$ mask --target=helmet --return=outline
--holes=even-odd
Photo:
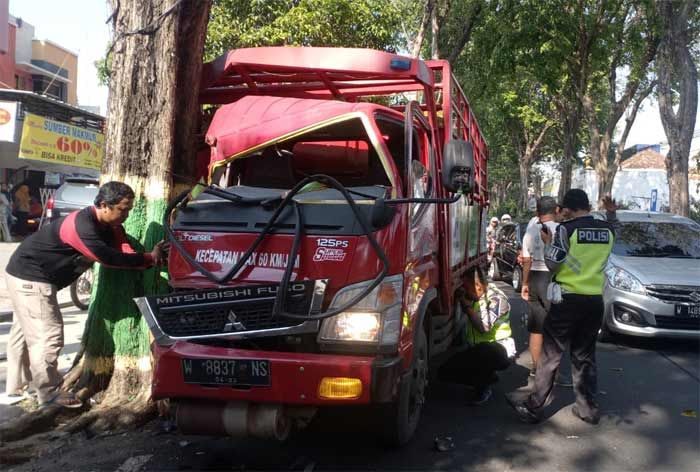
[[[509,214],[504,214],[503,216],[502,214],[501,221],[503,223],[510,222],[512,218],[511,217]]]
[[[492,217],[490,221],[492,223],[496,222],[497,224],[499,221],[500,220],[496,217]]]

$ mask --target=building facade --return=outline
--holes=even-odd
[[[7,50],[0,53],[0,88],[31,91],[72,105],[77,106],[77,82],[78,60],[77,54],[49,40],[35,39],[35,31],[33,26],[20,18],[8,15],[8,26],[0,34],[7,34]]]

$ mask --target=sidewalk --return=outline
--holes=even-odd
[[[87,312],[80,310],[72,305],[69,288],[65,288],[58,293],[58,300],[62,310],[64,325],[65,346],[62,350],[59,359],[59,369],[62,373],[69,369],[76,354],[79,350]],[[12,254],[20,243],[12,243],[0,242],[0,294],[0,392],[5,392],[5,384],[7,363],[6,358],[6,348],[12,321],[12,306],[7,289],[4,273],[5,268]],[[0,405],[0,421],[6,421],[18,415],[23,411],[17,406],[8,406]]]
[[[12,319],[12,305],[7,288],[4,273],[6,267],[12,254],[20,243],[16,243],[0,242],[0,272],[3,274],[0,277],[0,322],[10,322]],[[59,305],[63,308],[72,304],[70,296],[70,292],[69,288],[65,288],[58,293],[58,297]]]

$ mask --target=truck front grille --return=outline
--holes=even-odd
[[[289,327],[298,325],[301,321],[272,316],[274,300],[252,300],[221,307],[205,308],[195,308],[176,311],[162,312],[156,315],[157,320],[164,333],[173,337],[183,337],[262,330]],[[302,315],[308,313],[310,299],[304,296],[289,298],[286,311]]]
[[[672,303],[681,303],[696,304],[700,302],[700,287],[690,286],[678,286],[656,285],[650,285],[645,287],[648,295],[662,301]]]
[[[246,336],[253,331],[256,336],[267,335],[266,330],[296,330],[303,325],[305,330],[311,328],[304,319],[293,319],[272,315],[278,284],[264,284],[171,293],[137,300],[137,304],[141,303],[142,312],[152,328],[158,336],[164,335],[172,339],[183,339],[224,336]],[[306,316],[317,311],[320,305],[325,287],[319,292],[319,281],[300,281],[290,284],[284,311],[297,315]]]

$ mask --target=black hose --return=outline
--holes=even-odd
[[[339,191],[349,205],[354,215],[373,249],[382,263],[382,268],[369,285],[360,293],[343,306],[315,315],[310,314],[302,315],[283,311],[289,285],[303,234],[302,214],[298,203],[294,202],[296,209],[295,237],[292,249],[273,307],[273,316],[280,316],[294,319],[317,320],[333,316],[349,309],[368,295],[373,289],[377,287],[386,276],[389,269],[389,261],[381,247],[372,233],[371,229],[347,189],[335,179],[327,175],[315,174],[304,179],[295,185],[293,189],[289,191],[249,249],[244,253],[231,270],[219,278],[194,259],[180,243],[175,236],[170,225],[170,214],[175,208],[183,203],[189,192],[183,192],[167,207],[164,222],[164,229],[170,241],[185,260],[201,273],[217,284],[224,284],[236,275],[244,265],[266,236],[271,232],[273,227],[283,210],[287,207],[294,197],[303,187],[312,182],[321,182]],[[252,199],[245,199],[220,189],[210,192],[211,188],[206,191],[234,203],[242,203],[242,200],[249,200],[253,203]]]

